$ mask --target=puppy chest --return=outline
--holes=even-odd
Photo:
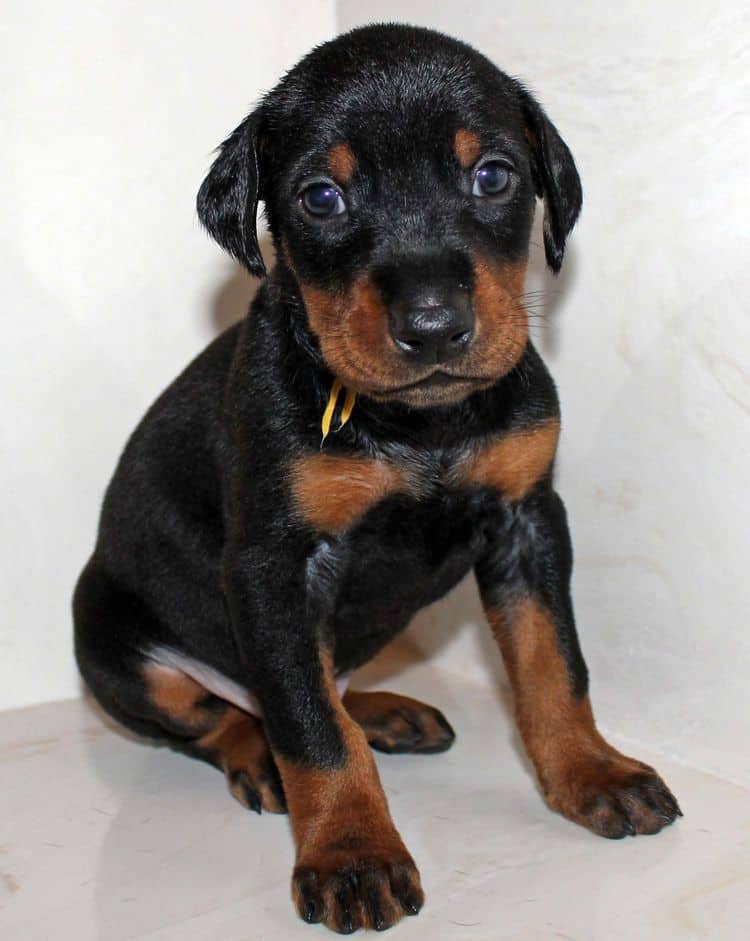
[[[404,602],[427,603],[447,590],[474,564],[483,533],[470,501],[458,497],[429,499],[419,502],[404,496],[394,496],[383,502],[342,538],[339,544],[343,556],[346,588],[341,597],[357,597],[364,603],[370,604],[387,595],[400,598]]]
[[[479,488],[494,492],[500,499],[511,502],[523,499],[549,470],[554,460],[559,432],[559,423],[555,417],[534,425],[492,436],[439,455],[417,451],[402,453],[397,457],[373,457],[360,454],[320,453],[299,458],[291,469],[291,490],[296,511],[308,526],[321,534],[339,536],[352,531],[361,521],[394,498],[405,498],[416,503],[430,503],[435,510],[435,500]]]
[[[406,497],[392,497],[367,516],[338,542],[335,551],[339,564],[339,577],[335,589],[335,603],[332,620],[337,636],[337,658],[343,658],[341,665],[346,668],[365,660],[405,627],[418,610],[444,596],[474,565],[481,550],[482,534],[468,507],[458,505],[459,501],[430,500],[419,503]]]

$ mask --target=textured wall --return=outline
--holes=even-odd
[[[0,346],[0,563],[0,708],[78,694],[78,685],[71,652],[69,600],[74,579],[92,547],[101,495],[127,434],[156,394],[225,324],[242,313],[253,284],[199,229],[194,209],[195,194],[215,148],[249,110],[253,100],[311,45],[334,32],[333,4],[323,0],[302,4],[227,2],[52,3],[14,0],[4,4],[0,35],[0,124],[3,130],[0,182],[0,288],[3,334]]]
[[[577,555],[574,589],[582,639],[592,673],[594,704],[607,727],[739,780],[750,781],[750,633],[746,624],[749,605],[750,351],[747,153],[750,149],[750,15],[746,4],[695,2],[558,3],[535,0],[491,6],[387,0],[378,4],[341,0],[338,25],[345,29],[372,19],[409,21],[442,29],[472,42],[505,70],[526,80],[541,98],[577,157],[584,185],[584,211],[560,279],[549,278],[536,251],[528,287],[547,290],[546,321],[536,329],[539,344],[560,386],[564,426],[558,480],[569,509]],[[421,643],[441,649],[445,664],[484,676],[476,661],[491,648],[473,628],[448,641],[456,622],[481,620],[472,587],[464,586],[452,600],[419,619]]]

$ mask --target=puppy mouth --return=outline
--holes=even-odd
[[[371,391],[372,398],[389,400],[402,398],[406,400],[412,399],[451,398],[455,395],[462,397],[475,389],[487,385],[489,380],[485,377],[457,375],[440,370],[435,370],[426,376],[407,384]]]

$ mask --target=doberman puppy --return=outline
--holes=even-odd
[[[216,339],[161,395],[130,438],[105,497],[96,549],[79,580],[74,599],[76,653],[83,677],[102,706],[126,727],[223,768],[233,795],[253,809],[290,813],[297,849],[292,891],[299,916],[347,934],[359,927],[385,929],[424,904],[419,874],[390,817],[369,746],[393,752],[439,752],[451,746],[454,732],[437,708],[390,693],[346,692],[346,678],[403,630],[417,610],[441,597],[472,568],[510,676],[521,734],[550,807],[605,837],[656,833],[681,811],[655,770],[614,750],[595,728],[569,594],[572,557],[564,507],[551,482],[560,422],[555,386],[528,336],[523,281],[536,196],[544,200],[544,244],[548,265],[557,273],[582,202],[579,177],[567,146],[531,94],[469,46],[435,32],[406,26],[378,25],[354,30],[315,49],[290,71],[225,141],[198,195],[198,215],[210,234],[254,275],[266,275],[255,232],[257,204],[263,202],[277,257],[245,320]]]

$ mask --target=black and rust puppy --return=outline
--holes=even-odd
[[[305,57],[226,140],[198,196],[198,214],[212,236],[255,275],[265,274],[255,234],[256,207],[263,200],[278,259],[244,322],[214,341],[159,398],[131,437],[106,496],[96,550],[81,577],[75,594],[76,649],[81,672],[103,707],[128,727],[221,767],[235,796],[256,810],[289,811],[298,848],[292,888],[300,916],[342,932],[390,925],[423,906],[419,874],[393,823],[369,748],[429,753],[449,748],[454,733],[437,709],[391,693],[346,693],[346,677],[403,630],[417,610],[441,597],[472,567],[513,685],[521,733],[550,806],[604,837],[657,832],[680,813],[676,801],[652,768],[619,753],[602,738],[594,723],[569,594],[572,557],[564,509],[550,482],[560,426],[556,388],[528,337],[523,283],[535,198],[543,197],[547,263],[557,272],[582,200],[574,160],[554,127],[530,94],[470,47],[434,32],[403,26],[371,26],[340,37]]]

